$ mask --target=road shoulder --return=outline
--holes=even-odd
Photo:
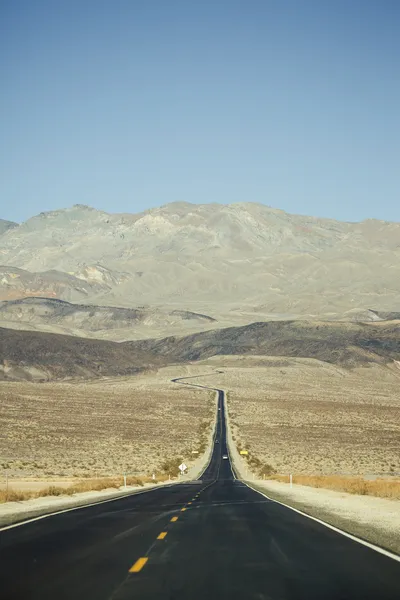
[[[256,481],[246,482],[251,486],[271,498],[296,509],[370,543],[378,546],[396,554],[400,556],[400,501],[368,496],[361,496],[329,490],[311,488],[294,484],[292,489],[286,484],[273,481]]]

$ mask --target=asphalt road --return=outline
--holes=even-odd
[[[3,600],[18,599],[63,600],[193,599],[338,600],[400,600],[400,563],[267,499],[234,478],[229,459],[223,460],[222,455],[227,454],[222,391],[215,445],[209,466],[199,481],[176,485],[57,515],[0,532],[0,596]]]

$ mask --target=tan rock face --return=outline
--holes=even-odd
[[[43,296],[93,304],[133,307],[145,305],[185,309],[216,317],[225,324],[241,324],[273,318],[308,317],[322,316],[328,319],[371,320],[367,309],[390,312],[397,311],[400,292],[400,224],[374,220],[352,223],[295,215],[255,203],[193,205],[188,203],[173,203],[138,214],[109,214],[81,205],[41,214],[16,227],[9,227],[0,234],[0,298],[7,299],[28,296]],[[12,280],[3,269],[20,269],[18,280]]]

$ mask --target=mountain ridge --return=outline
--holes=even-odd
[[[37,273],[55,270],[80,279],[90,285],[99,284],[100,288],[89,289],[85,301],[94,304],[127,307],[144,304],[161,307],[175,307],[207,314],[235,310],[250,310],[261,305],[266,312],[310,315],[339,314],[355,309],[366,310],[371,306],[378,311],[397,312],[400,293],[400,223],[369,219],[356,223],[337,221],[332,219],[295,215],[257,203],[199,204],[175,202],[134,214],[125,213],[113,214],[82,205],[42,213],[7,231],[0,238],[0,257],[3,265]],[[77,300],[66,292],[55,296],[67,300]],[[7,300],[7,294],[3,291],[2,299]]]
[[[166,331],[185,332],[197,331],[218,324],[215,318],[208,315],[181,310],[164,310],[147,306],[142,306],[131,308],[70,303],[59,299],[34,296],[26,298],[7,301],[0,301],[0,326],[21,330],[43,330],[55,333],[82,336],[84,331],[86,337],[101,339],[139,339],[143,337],[152,337],[157,330],[161,336]]]
[[[397,375],[400,357],[399,321],[367,324],[353,323],[328,323],[301,321],[276,321],[205,331],[185,336],[170,336],[165,338],[120,342],[83,338],[51,333],[24,331],[0,328],[0,379],[17,380],[38,380],[133,375],[142,370],[158,368],[163,366],[201,361],[217,356],[266,356],[308,358],[332,364],[347,369],[375,366],[391,368]]]
[[[0,218],[0,236],[10,229],[15,228],[19,226],[18,223],[16,223],[12,221],[5,220]]]

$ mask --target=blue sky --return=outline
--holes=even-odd
[[[372,218],[400,221],[400,3],[395,0],[212,0],[34,0],[0,0],[0,217],[20,221],[40,212],[82,203],[112,212],[136,212],[173,201],[206,202],[259,202],[291,212],[353,221]]]

